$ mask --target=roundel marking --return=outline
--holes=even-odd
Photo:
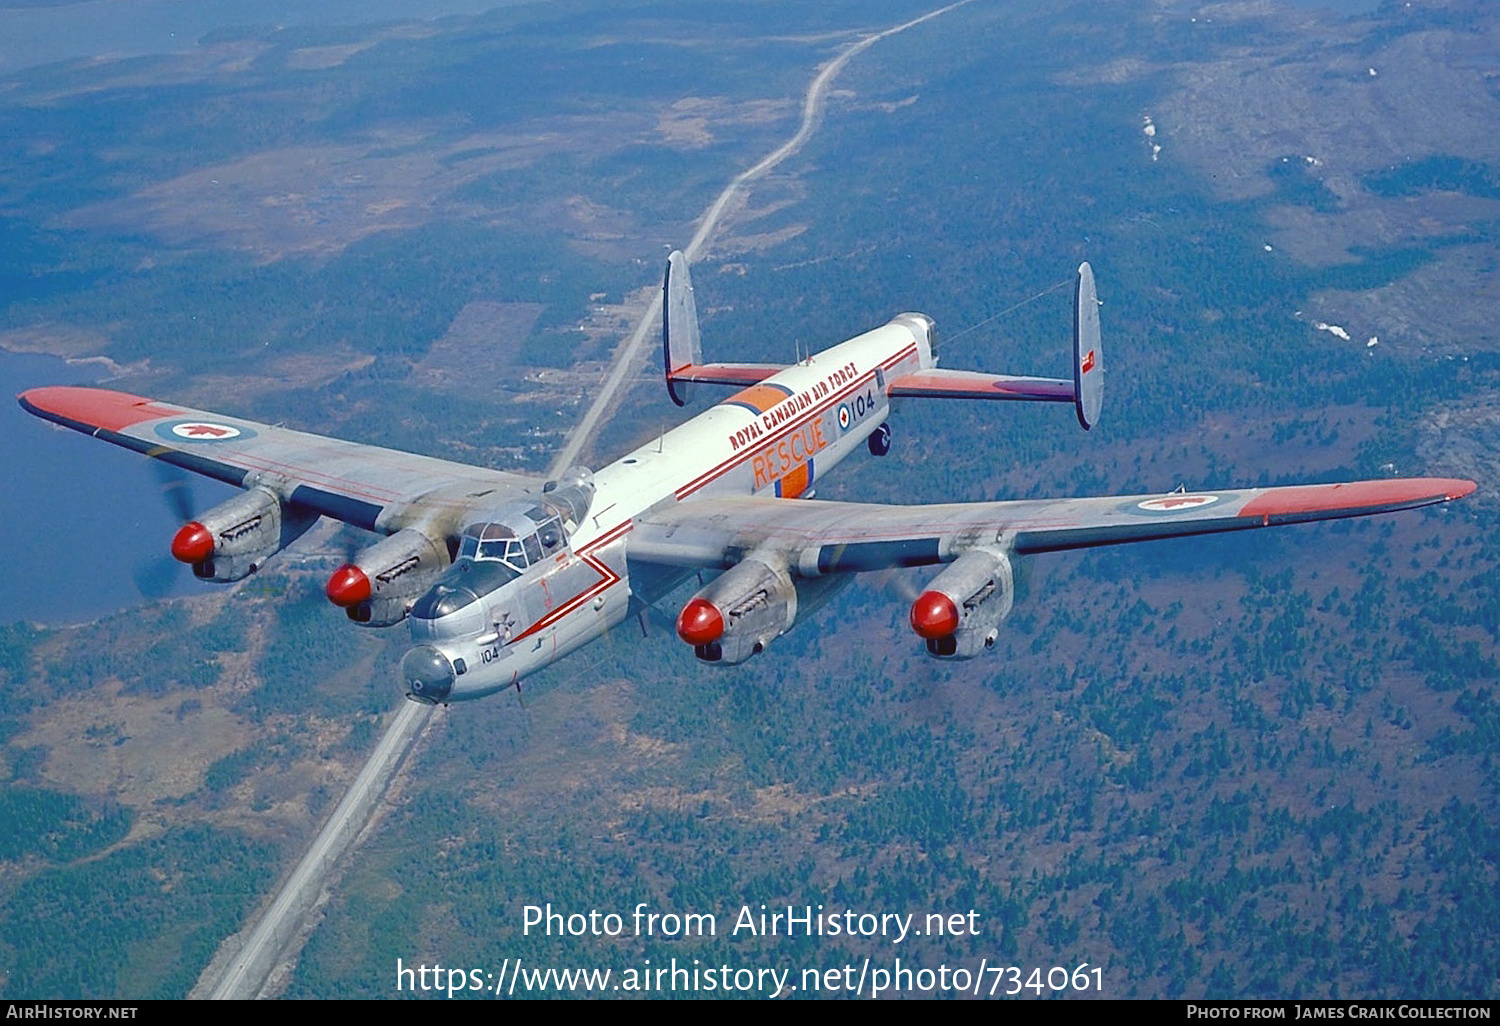
[[[226,423],[202,420],[181,420],[158,425],[157,432],[160,436],[172,440],[199,442],[221,442],[253,437],[255,433],[251,429],[237,427]]]
[[[1203,507],[1219,501],[1219,496],[1208,494],[1175,494],[1142,501],[1137,504],[1138,509],[1151,513],[1170,514]]]
[[[837,414],[838,422],[840,429],[848,429],[852,420],[852,414],[848,404],[840,404]]]

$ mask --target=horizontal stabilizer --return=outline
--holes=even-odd
[[[977,372],[930,368],[893,378],[887,386],[890,397],[906,397],[1073,402],[1080,424],[1088,430],[1097,422],[1102,404],[1103,366],[1097,296],[1091,266],[1085,262],[1079,266],[1075,290],[1073,378],[1064,379],[988,374]]]
[[[741,387],[756,384],[785,368],[775,364],[705,364],[701,362],[701,335],[687,259],[681,251],[673,251],[669,256],[663,282],[663,349],[665,378],[670,398],[679,407],[687,404],[690,383],[732,385]]]
[[[689,364],[668,373],[669,390],[675,385],[679,394],[683,394],[685,383],[696,383],[745,386],[756,384],[784,369],[784,365],[768,364]]]
[[[1071,380],[986,374],[977,372],[935,369],[916,372],[891,379],[887,393],[893,397],[907,397],[1074,402],[1075,386]]]

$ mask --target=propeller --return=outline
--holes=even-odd
[[[893,592],[908,605],[918,597],[920,590],[913,580],[912,575],[903,568],[892,568],[871,573],[867,576],[875,587]]]
[[[169,557],[155,557],[142,562],[132,570],[132,578],[140,595],[144,598],[155,600],[168,597],[178,577],[178,563]]]
[[[181,468],[153,458],[149,463],[158,481],[158,489],[166,506],[179,523],[186,523],[196,519],[196,504],[188,476]],[[168,555],[145,560],[133,568],[132,578],[139,593],[146,599],[158,599],[168,596],[179,577],[179,562]]]
[[[158,460],[152,460],[151,464],[158,478],[161,493],[165,502],[176,518],[184,523],[196,519],[196,505],[188,477],[180,467]]]
[[[354,529],[346,525],[329,542],[329,548],[340,547],[344,558],[327,583],[325,591],[329,601],[342,608],[351,609],[360,602],[370,598],[372,591],[371,582],[364,572],[354,564],[361,547],[359,537]]]

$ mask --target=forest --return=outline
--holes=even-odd
[[[1449,346],[1419,337],[1336,340],[1302,313],[1320,295],[1379,293],[1470,249],[1493,255],[1496,157],[1450,152],[1360,168],[1358,200],[1288,145],[1264,162],[1259,195],[1227,200],[1187,160],[1153,159],[1140,127],[1187,75],[1246,45],[1285,46],[1280,30],[1252,18],[1201,31],[1121,5],[1030,12],[975,4],[878,46],[848,68],[821,128],[786,172],[760,184],[693,273],[711,359],[788,361],[911,309],[937,317],[945,366],[1053,376],[1066,368],[1070,272],[1084,258],[1099,274],[1110,376],[1103,422],[1089,435],[1048,406],[907,402],[894,415],[895,449],[882,463],[857,457],[819,485],[819,497],[908,502],[1159,491],[1432,473],[1482,477],[1472,501],[1396,517],[1028,559],[995,652],[967,664],[930,661],[904,621],[922,574],[866,575],[741,669],[703,667],[671,633],[684,590],[652,612],[506,696],[438,713],[378,827],[346,868],[284,991],[295,998],[387,996],[396,959],[497,967],[506,958],[622,966],[677,956],[830,967],[876,951],[859,939],[598,939],[523,936],[522,905],[729,913],[748,902],[981,915],[980,936],[914,938],[902,956],[930,964],[1098,965],[1109,997],[1495,997],[1500,933],[1500,834],[1496,830],[1500,587],[1494,482],[1432,439],[1445,412],[1488,409],[1500,393],[1496,338]],[[582,329],[593,307],[653,283],[663,254],[725,181],[789,134],[806,79],[855,30],[912,16],[920,5],[787,5],[799,32],[765,39],[752,4],[627,3],[608,15],[580,2],[507,9],[418,38],[382,38],[324,76],[292,67],[303,48],[369,41],[353,29],[230,34],[217,43],[255,48],[244,68],[171,83],[172,62],[44,68],[0,94],[0,232],[1,330],[61,322],[97,328],[112,360],[150,365],[116,386],[197,395],[241,374],[245,391],[216,397],[224,411],[514,469],[542,469],[589,379],[582,371],[546,399],[526,393],[533,376],[606,357]],[[243,589],[138,606],[84,627],[0,626],[0,823],[0,994],[180,996],[300,849],[399,699],[393,676],[405,633],[357,631],[320,597],[327,559],[270,568]],[[605,114],[631,127],[687,95],[780,103],[765,122],[734,121],[697,149],[633,129],[470,176],[431,201],[424,223],[361,234],[331,253],[266,255],[98,212],[162,181],[294,146],[357,145],[371,163],[427,147],[458,168],[491,159],[473,135],[519,136]],[[1433,230],[1354,247],[1338,262],[1304,263],[1265,243],[1273,218],[1347,215],[1437,197],[1476,204]],[[504,339],[520,382],[436,390],[421,372],[461,309],[473,301],[542,305],[529,337]],[[595,466],[655,434],[674,413],[649,369],[587,453]],[[616,211],[630,237],[606,239],[555,214],[575,195]],[[1361,46],[1415,32],[1458,31],[1437,14],[1371,23]],[[289,379],[278,360],[321,352],[352,366],[311,380]],[[192,743],[171,781],[153,781],[143,748]],[[1146,71],[1070,86],[1080,67],[1126,67],[1147,53]],[[90,959],[69,957],[75,936],[90,937]]]

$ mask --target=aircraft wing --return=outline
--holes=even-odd
[[[29,390],[17,397],[22,407],[37,416],[180,467],[240,487],[266,486],[290,503],[368,530],[388,533],[450,512],[456,517],[478,505],[490,505],[521,494],[540,491],[541,481],[518,475],[286,429],[148,399],[126,393],[85,387],[55,386]]]
[[[628,546],[631,559],[680,566],[728,568],[754,550],[782,553],[789,567],[805,576],[946,563],[976,545],[999,545],[1019,555],[1376,514],[1431,505],[1468,495],[1477,486],[1470,480],[1415,478],[1152,495],[902,506],[751,497],[704,498],[687,501],[649,513],[635,524]]]

